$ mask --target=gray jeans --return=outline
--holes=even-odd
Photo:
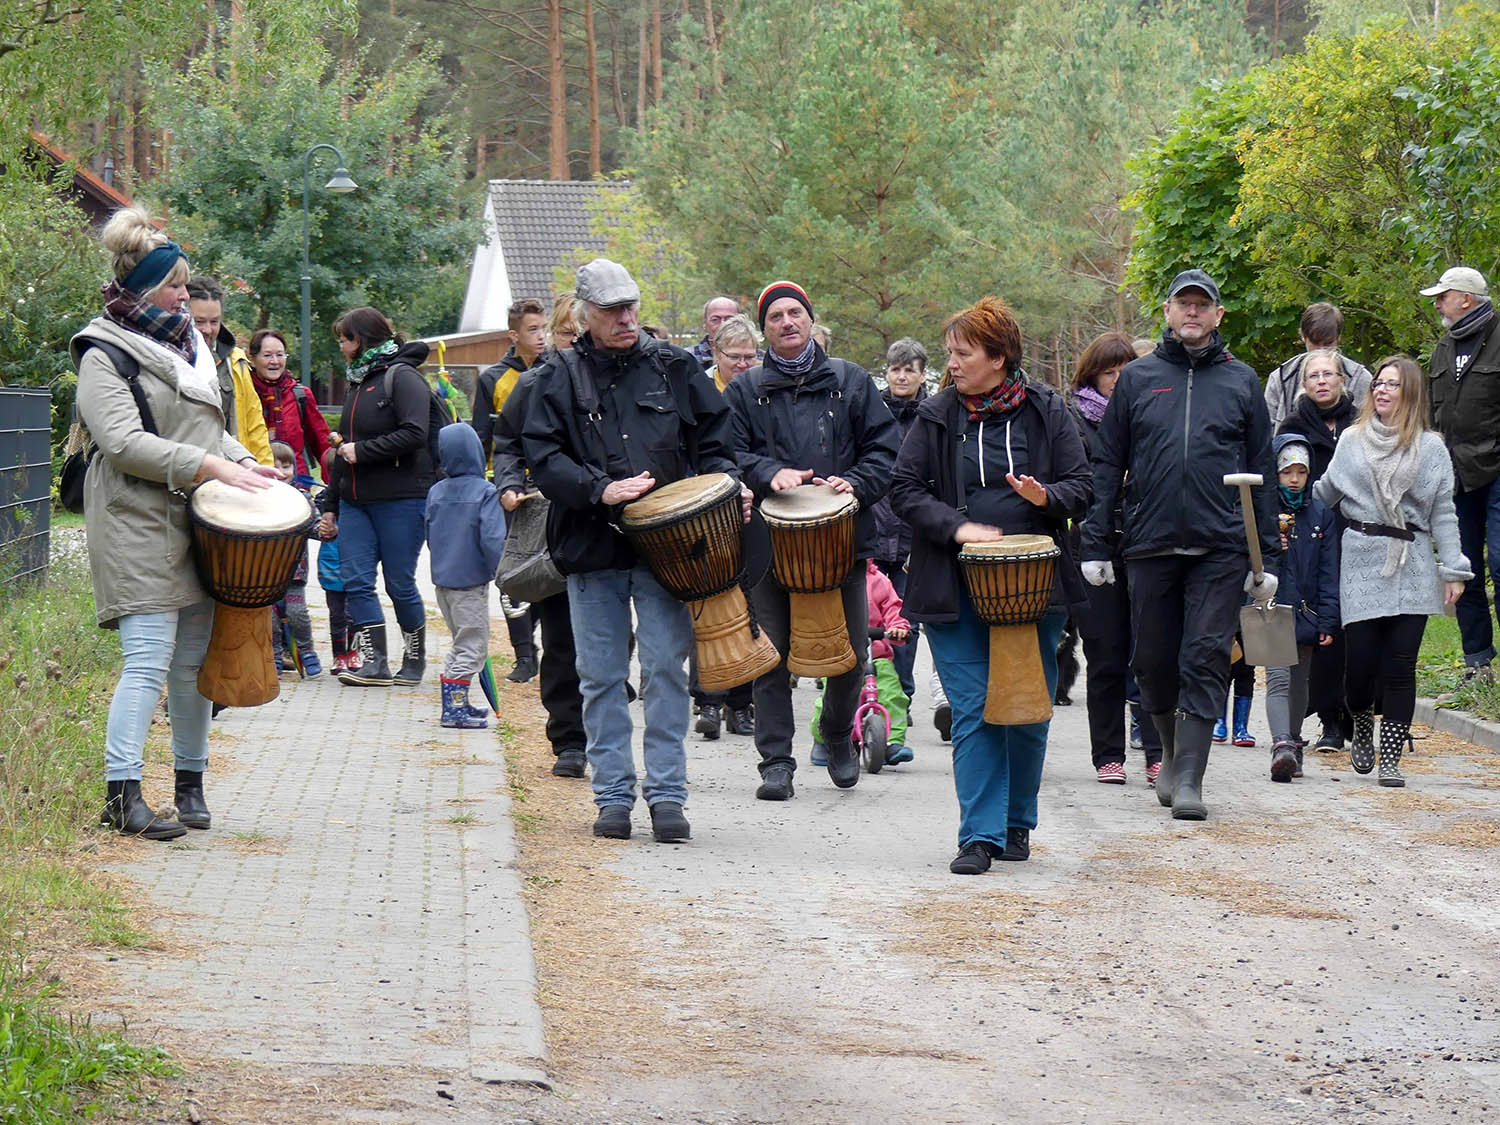
[[[1297,645],[1299,663],[1293,667],[1266,667],[1266,718],[1271,730],[1273,743],[1287,741],[1295,742],[1300,739],[1302,725],[1307,709],[1313,646]]]
[[[489,588],[487,584],[465,588],[435,587],[438,606],[452,638],[452,643],[445,661],[442,675],[444,679],[471,680],[483,668],[488,652],[490,619],[489,614]]]

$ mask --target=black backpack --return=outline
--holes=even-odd
[[[80,361],[89,348],[98,348],[108,357],[116,373],[127,382],[140,414],[143,431],[155,435],[158,431],[143,388],[139,384],[140,369],[136,359],[115,344],[92,338],[85,338],[80,347]],[[78,450],[68,456],[63,465],[59,482],[59,501],[67,511],[78,515],[84,511],[84,488],[88,468],[99,447],[91,441],[85,450]]]
[[[393,405],[395,373],[398,366],[406,367],[426,385],[428,392],[428,445],[435,478],[441,478],[445,475],[442,470],[439,449],[439,434],[442,428],[457,421],[447,403],[415,367],[405,363],[388,365],[384,373],[385,403]]]

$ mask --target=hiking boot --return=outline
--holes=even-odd
[[[1030,856],[1029,837],[1029,829],[1022,827],[1012,826],[1007,828],[1007,839],[1005,847],[998,858],[1004,861],[1018,862],[1028,860]]]
[[[1271,779],[1276,782],[1289,782],[1296,776],[1299,767],[1298,758],[1299,752],[1292,741],[1278,741],[1273,747],[1270,769]]]
[[[151,840],[170,840],[186,834],[187,829],[180,821],[158,818],[141,796],[139,779],[119,781],[107,781],[107,800],[101,824],[114,829],[121,834]]]
[[[700,708],[695,727],[696,731],[710,741],[719,740],[722,724],[722,714],[720,706],[716,704],[703,704]]]
[[[650,807],[653,835],[657,842],[675,842],[690,839],[690,826],[680,803],[668,801],[662,801]]]
[[[516,659],[515,663],[511,671],[506,677],[507,681],[515,683],[526,683],[535,677],[538,671],[536,662],[531,657],[521,657]]]
[[[177,769],[175,773],[174,801],[177,808],[177,821],[186,827],[205,830],[211,827],[211,815],[204,798],[202,786],[203,772]]]
[[[962,846],[958,854],[950,863],[950,872],[963,875],[977,875],[988,871],[992,863],[994,845],[982,840],[976,840]]]
[[[601,808],[592,829],[593,836],[617,839],[629,839],[631,834],[631,807],[626,805],[609,805]]]
[[[384,623],[361,626],[356,630],[353,640],[356,650],[358,663],[338,675],[341,684],[354,686],[390,686],[394,681],[387,662],[386,627]]]
[[[586,752],[580,748],[558,750],[551,772],[555,776],[562,777],[581,778],[585,776],[586,764]]]
[[[742,736],[754,736],[754,720],[753,703],[743,708],[729,708],[728,715],[725,725],[729,733]]]
[[[425,625],[410,631],[402,630],[403,646],[403,661],[393,680],[395,684],[405,686],[415,686],[422,682],[425,672]]]
[[[778,764],[767,767],[762,776],[762,780],[755,794],[757,799],[772,801],[784,801],[794,797],[793,770],[789,766]]]

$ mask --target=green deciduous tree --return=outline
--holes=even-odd
[[[480,237],[479,224],[462,217],[459,192],[463,174],[463,140],[442,113],[417,114],[441,83],[432,59],[419,51],[380,71],[358,56],[341,63],[312,35],[246,22],[231,42],[201,54],[179,75],[160,72],[153,116],[171,129],[175,144],[170,177],[161,185],[161,196],[171,209],[174,230],[191,245],[196,270],[217,272],[228,284],[230,317],[246,327],[272,325],[289,332],[299,323],[304,153],[325,141],[340,147],[359,190],[343,196],[321,190],[332,170],[328,152],[318,154],[311,165],[310,229],[314,357],[318,371],[340,362],[328,327],[340,310],[363,303],[379,306],[410,334],[450,331],[457,315],[473,243]]]

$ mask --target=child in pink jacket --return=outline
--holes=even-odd
[[[904,743],[907,730],[909,700],[901,686],[893,660],[893,643],[903,643],[911,634],[911,625],[902,615],[902,601],[890,580],[871,559],[866,564],[866,584],[869,628],[885,630],[885,637],[870,641],[870,656],[875,672],[879,702],[888,712],[891,725],[886,761],[888,766],[913,761],[914,754]],[[820,694],[815,704],[811,722],[813,742],[812,761],[814,765],[826,765],[826,747],[821,738],[820,721],[822,698]]]

